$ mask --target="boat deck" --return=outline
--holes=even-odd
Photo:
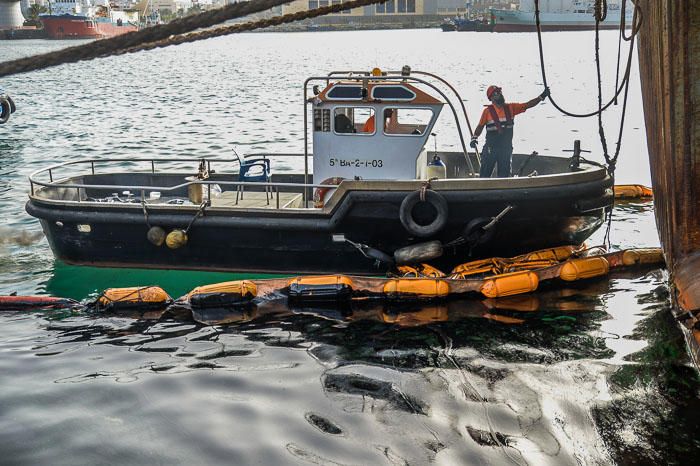
[[[273,209],[277,208],[277,196],[279,196],[279,202],[280,208],[303,208],[302,193],[272,193],[248,191],[238,192],[240,191],[226,191],[217,196],[211,198],[211,207],[228,208],[266,208]]]

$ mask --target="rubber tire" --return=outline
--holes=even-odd
[[[8,95],[7,98],[9,102],[11,110],[11,113],[14,113],[16,110],[16,106],[12,98]]]
[[[0,124],[6,123],[9,119],[12,112],[12,107],[9,101],[5,97],[0,97]]]
[[[413,218],[412,213],[415,206],[421,202],[420,197],[420,191],[415,191],[406,196],[402,202],[400,207],[399,216],[400,220],[406,231],[417,237],[426,238],[434,235],[440,232],[446,224],[448,219],[448,204],[444,197],[438,193],[432,190],[425,190],[425,201],[431,204],[435,209],[437,214],[433,222],[427,225],[419,225]]]
[[[483,227],[490,223],[494,219],[490,217],[479,217],[470,221],[464,228],[462,237],[473,246],[481,245],[490,241],[495,234],[496,226],[491,227],[489,230],[483,230]]]

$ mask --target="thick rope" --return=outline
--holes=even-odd
[[[596,0],[594,6],[595,30],[595,55],[598,91],[598,110],[585,114],[576,114],[565,110],[556,103],[550,94],[549,99],[553,106],[562,113],[568,116],[582,118],[593,116],[598,116],[599,134],[608,172],[614,183],[616,163],[619,156],[626,112],[629,83],[635,38],[641,27],[641,9],[635,4],[632,25],[632,31],[629,37],[625,35],[625,6],[626,0],[622,1],[620,27],[620,38],[630,42],[629,52],[624,74],[621,83],[619,79],[620,41],[618,45],[618,58],[616,68],[616,78],[615,93],[612,99],[603,106],[602,99],[602,82],[600,65],[599,42],[599,24],[607,18],[607,0]],[[611,158],[609,153],[604,129],[602,121],[602,114],[612,103],[617,104],[617,98],[624,89],[624,94],[620,125],[615,153]],[[548,86],[547,82],[541,34],[539,0],[534,0],[536,24],[542,77],[544,86]],[[610,248],[610,239],[614,202],[613,197],[613,203],[607,211],[607,226],[604,239],[605,244]]]
[[[616,164],[620,153],[626,112],[629,87],[629,78],[630,64],[629,59],[626,71],[626,77],[624,81],[624,95],[617,142],[614,155],[611,157],[608,152],[608,148],[602,118],[602,81],[600,69],[599,38],[599,31],[600,17],[604,18],[607,14],[607,5],[606,0],[596,0],[595,8],[596,14],[595,39],[595,54],[598,88],[598,104],[599,108],[598,117],[599,133],[608,172],[612,179],[614,185]],[[604,241],[609,250],[611,245],[610,236],[612,224],[612,220],[615,200],[613,195],[613,203],[610,207],[607,213],[607,224]],[[637,30],[639,30],[637,26],[630,37],[630,52],[633,48]],[[636,5],[633,20],[633,25],[637,24],[639,8]],[[624,27],[624,15],[621,20],[621,27]],[[621,13],[624,14],[624,6]]]
[[[628,58],[623,78],[612,99],[596,111],[581,114],[570,112],[561,107],[553,98],[551,92],[548,98],[554,107],[562,113],[567,116],[578,118],[585,118],[595,116],[600,112],[604,111],[616,102],[617,98],[622,92],[629,77],[630,73],[633,54],[633,44],[631,44],[629,49]],[[541,72],[544,87],[549,87],[547,80],[543,49],[541,28],[539,4],[539,0],[534,0],[535,6],[535,17],[538,41]],[[633,30],[629,39],[625,36],[622,37],[629,41],[637,34],[640,28],[641,20],[640,14],[640,21],[635,21],[640,8],[635,5],[635,20],[633,20]]]
[[[212,26],[222,22],[266,10],[275,6],[289,3],[294,0],[253,0],[249,2],[236,3],[220,9],[175,21],[166,25],[158,26],[127,34],[49,53],[16,60],[0,64],[0,77],[43,69],[68,63],[148,50],[198,41],[221,36],[264,28],[322,16],[358,7],[381,3],[387,0],[356,0],[286,15],[187,34],[194,30]],[[245,7],[232,8],[241,5]]]
[[[245,2],[235,3],[218,9],[179,19],[163,25],[156,26],[106,39],[101,40],[52,52],[0,63],[0,77],[38,70],[69,63],[114,55],[116,51],[121,51],[144,44],[163,40],[169,37],[216,25],[226,21],[265,11],[271,8],[289,3],[294,0],[253,0]]]
[[[170,37],[160,41],[137,46],[115,53],[116,54],[130,53],[193,42],[206,39],[271,27],[340,12],[341,11],[358,7],[381,3],[387,0],[355,0],[333,5],[310,10],[306,10],[294,13],[261,20],[201,31],[188,34]]]

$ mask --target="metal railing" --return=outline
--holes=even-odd
[[[137,172],[131,171],[127,173],[152,174],[159,173],[156,168],[157,163],[176,165],[189,162],[206,162],[209,173],[213,163],[236,163],[237,159],[218,159],[196,158],[179,159],[151,158],[136,159],[132,158],[120,158],[116,159],[92,159],[59,163],[32,172],[29,177],[31,195],[36,196],[37,186],[47,188],[75,189],[77,202],[96,202],[82,199],[80,189],[109,190],[126,190],[140,193],[140,202],[131,202],[138,205],[146,201],[146,192],[172,193],[196,185],[206,186],[207,198],[211,201],[213,186],[232,186],[237,193],[244,193],[247,188],[259,188],[267,193],[274,194],[276,209],[280,209],[280,193],[292,193],[303,194],[305,208],[308,191],[320,188],[336,189],[338,185],[303,183],[281,182],[256,182],[197,179],[170,186],[148,186],[129,184],[101,184],[69,183],[68,180],[82,174],[73,174],[69,177],[56,180],[54,175],[57,170],[78,165],[89,165],[89,175],[104,174],[121,174],[125,172],[96,172],[96,164],[110,164],[122,162],[137,163],[144,163],[150,165],[150,170]],[[303,157],[303,154],[263,154],[268,157],[284,156]],[[191,173],[165,172],[159,172],[165,174],[172,174],[192,177]],[[226,175],[237,176],[238,172],[216,172],[217,175]],[[48,182],[37,179],[43,174],[48,176]],[[150,200],[149,205],[156,204]]]

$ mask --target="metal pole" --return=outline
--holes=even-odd
[[[305,82],[303,95],[304,101],[304,119],[303,117],[304,128],[304,185],[308,184],[308,138],[307,129],[308,121],[307,104],[308,106],[307,97],[307,82]],[[304,207],[306,207],[307,197],[306,188],[304,188],[303,193],[303,199]]]

